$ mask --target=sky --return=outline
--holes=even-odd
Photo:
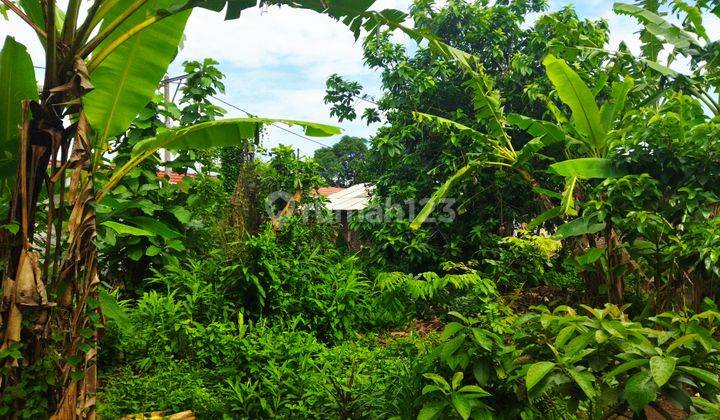
[[[362,42],[357,42],[344,25],[320,14],[304,10],[272,7],[266,10],[254,9],[246,10],[239,20],[224,22],[222,14],[199,9],[193,12],[187,27],[185,40],[177,58],[169,70],[169,76],[182,75],[182,61],[213,58],[220,62],[219,69],[226,74],[226,93],[219,98],[253,114],[265,117],[297,119],[333,124],[342,127],[343,134],[369,138],[378,126],[367,126],[362,122],[339,122],[330,117],[330,108],[323,102],[326,79],[335,72],[348,79],[359,81],[370,95],[377,95],[380,90],[379,74],[363,66]],[[634,34],[639,28],[633,19],[614,15],[612,11],[612,0],[550,0],[550,11],[573,3],[581,17],[608,20],[611,30],[610,50],[624,40],[633,49],[639,49],[639,42]],[[268,149],[280,143],[292,145],[300,150],[302,155],[311,155],[317,148],[337,142],[341,137],[319,138],[312,142],[271,126],[262,142]],[[0,19],[0,40],[10,33],[27,46],[36,65],[42,65],[42,48],[33,33],[20,21],[12,18],[9,22]],[[394,8],[406,10],[412,0],[377,0],[375,9]],[[229,118],[246,116],[241,111],[219,104],[227,109]],[[720,23],[715,19],[709,23],[717,29],[708,33],[720,34]],[[301,133],[299,128],[290,128],[292,132]]]

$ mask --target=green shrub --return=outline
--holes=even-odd
[[[158,369],[140,373],[134,372],[129,365],[103,377],[103,384],[100,394],[100,402],[98,414],[104,418],[117,418],[125,415],[152,411],[167,410],[174,413],[192,409],[199,418],[222,418],[224,411],[224,402],[221,397],[222,388],[218,383],[208,380],[203,375],[203,371],[190,363],[182,361],[174,361]]]
[[[499,288],[506,290],[520,289],[526,287],[549,286],[557,286],[562,287],[579,283],[573,273],[560,269],[559,256],[561,249],[561,242],[539,236],[528,236],[526,237],[507,237],[500,240],[500,246],[495,256],[484,260],[486,275],[495,280]]]
[[[417,412],[421,386],[420,375],[427,367],[424,356],[436,341],[411,336],[384,341],[375,335],[329,348],[310,333],[293,330],[291,325],[277,324],[271,327],[261,323],[248,328],[233,328],[228,324],[211,324],[207,326],[183,327],[187,353],[178,354],[171,347],[160,363],[153,363],[142,369],[133,367],[143,363],[129,363],[102,376],[104,384],[100,397],[102,414],[109,418],[131,413],[155,410],[183,411],[192,408],[200,418],[219,418],[224,415],[234,418],[386,418],[398,415],[408,418]],[[145,327],[138,323],[133,330],[142,335],[138,330]],[[142,360],[141,355],[134,353],[135,360]]]
[[[598,418],[632,411],[640,413],[649,405],[660,411],[655,401],[661,396],[687,412],[712,410],[720,391],[717,372],[720,368],[720,344],[715,338],[720,312],[708,311],[695,315],[680,313],[665,313],[640,322],[631,322],[620,308],[608,304],[603,310],[583,306],[584,316],[565,306],[551,311],[538,307],[536,312],[514,318],[512,329],[501,335],[485,327],[483,318],[468,318],[454,313],[458,320],[447,325],[443,334],[444,341],[433,354],[440,363],[436,370],[427,375],[429,385],[437,388],[426,388],[425,410],[439,413],[448,411],[460,415],[470,407],[470,412],[485,415],[491,410],[505,419],[520,415],[547,417],[556,412],[576,413],[579,418]],[[484,392],[470,387],[471,392],[462,392],[463,386],[480,387]],[[441,404],[449,396],[454,396],[452,404]]]
[[[253,263],[247,269],[264,291],[262,314],[268,317],[294,321],[297,327],[314,333],[324,341],[340,340],[352,336],[355,326],[359,325],[367,310],[364,297],[368,294],[368,285],[357,257],[345,255],[336,249],[328,237],[332,232],[328,224],[304,224],[301,219],[290,219],[276,234],[269,228],[247,242],[248,259]]]

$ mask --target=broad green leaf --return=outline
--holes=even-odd
[[[136,116],[147,104],[155,93],[169,65],[176,55],[190,12],[184,12],[161,20],[135,35],[114,51],[92,72],[91,78],[94,89],[83,98],[86,114],[102,145],[109,138],[124,132]],[[173,0],[151,0],[118,28],[113,34],[121,34],[144,20],[148,14],[160,7],[166,7]],[[103,26],[105,26],[121,13],[127,5],[120,2],[106,17]],[[106,42],[100,45],[101,49],[118,36],[111,36]]]
[[[463,329],[465,327],[461,324],[456,322],[452,322],[447,324],[442,334],[442,339],[446,339],[453,336]]]
[[[572,335],[576,330],[577,327],[574,325],[569,325],[563,328],[558,334],[554,344],[556,348],[562,348],[572,336]]]
[[[657,398],[657,386],[651,376],[650,372],[646,371],[642,371],[629,378],[625,386],[624,395],[631,409],[636,413],[640,412],[649,404]]]
[[[611,99],[601,107],[601,121],[604,129],[608,133],[612,128],[614,123],[621,114],[625,107],[625,102],[630,91],[634,86],[634,80],[627,76],[622,83],[617,82],[613,84]]]
[[[180,206],[175,206],[170,209],[170,211],[176,218],[179,222],[185,224],[189,223],[192,218],[192,213],[184,207]]]
[[[102,287],[100,287],[99,294],[99,301],[100,307],[105,317],[113,320],[122,330],[130,330],[132,327],[129,317],[125,310],[120,306],[115,298]]]
[[[423,377],[432,381],[438,386],[442,389],[448,391],[450,390],[450,386],[447,382],[442,376],[436,374],[430,373],[426,373],[428,374],[423,374]]]
[[[564,350],[566,354],[570,357],[579,353],[585,349],[595,338],[594,332],[588,332],[578,336],[574,338],[565,346]]]
[[[212,11],[219,12],[224,9],[226,10],[225,19],[230,20],[238,19],[240,16],[243,10],[256,6],[258,0],[191,0],[187,1],[181,2],[167,10],[168,13],[177,13],[185,10],[189,10],[196,7],[207,9]]]
[[[665,353],[671,353],[676,349],[681,347],[688,343],[694,342],[698,338],[698,334],[687,334],[681,337],[680,337],[668,346]]]
[[[472,335],[475,342],[477,344],[484,349],[488,351],[492,349],[493,342],[481,328],[472,328]]]
[[[687,20],[692,26],[695,34],[707,42],[712,42],[703,23],[703,12],[699,6],[692,6],[685,2],[680,0],[675,0],[674,6],[686,13]],[[720,5],[716,6],[716,10],[720,12]]]
[[[155,236],[155,234],[146,230],[140,229],[135,227],[112,221],[107,221],[100,224],[107,227],[121,235],[138,236],[144,236],[148,237]]]
[[[437,418],[443,410],[446,404],[442,402],[434,402],[432,403],[425,404],[418,415],[417,420],[432,420]]]
[[[528,132],[532,134],[536,133],[538,136],[525,144],[517,154],[517,156],[515,164],[520,164],[526,162],[536,155],[540,151],[546,147],[564,142],[565,138],[565,134],[560,131],[559,132],[554,129],[560,129],[554,124],[542,121],[532,120],[532,124],[528,128]]]
[[[455,390],[459,387],[463,380],[464,376],[463,372],[456,372],[453,377],[451,381],[451,385],[453,390]]]
[[[171,150],[208,149],[245,144],[245,140],[254,139],[257,133],[263,126],[273,124],[282,124],[290,126],[298,126],[303,128],[305,135],[316,137],[327,137],[340,134],[341,130],[334,126],[311,122],[285,119],[253,118],[236,118],[207,122],[184,128],[168,130],[161,133],[156,137],[144,140],[136,144],[132,151],[132,156],[134,157],[163,148]]]
[[[605,254],[605,250],[601,248],[590,248],[583,254],[575,258],[580,266],[586,267],[596,262]],[[606,225],[602,223],[602,227],[598,226],[600,230],[604,229]]]
[[[562,215],[563,213],[563,209],[560,205],[549,210],[544,212],[540,215],[535,218],[527,225],[526,229],[531,232],[533,231],[547,221],[553,219]]]
[[[580,158],[559,162],[554,164],[549,167],[549,171],[558,175],[568,178],[575,177],[579,179],[603,179],[619,177],[623,175],[621,171],[617,169],[609,159],[597,158]]]
[[[491,394],[479,386],[475,385],[466,385],[468,386],[464,386],[457,391],[461,393],[473,394],[473,396],[478,397],[490,396]]]
[[[182,234],[172,229],[163,222],[149,217],[141,216],[131,218],[132,222],[141,229],[168,240],[176,239],[182,237]]]
[[[582,217],[559,226],[552,238],[559,239],[563,239],[597,233],[606,227],[606,223],[594,223],[590,220],[584,217]],[[599,257],[599,255],[596,250],[595,256]]]
[[[471,88],[474,94],[473,101],[473,105],[475,110],[476,118],[486,124],[488,133],[495,138],[501,138],[505,136],[505,118],[502,106],[500,93],[493,86],[493,82],[491,78],[483,73],[475,71],[471,73],[471,77],[465,85]]]
[[[25,13],[30,19],[30,20],[41,28],[45,28],[45,18],[42,6],[40,1],[36,0],[20,0],[19,4]]]
[[[0,53],[0,179],[9,181],[7,185],[11,185],[16,171],[19,146],[20,128],[22,121],[22,100],[38,100],[38,88],[35,78],[35,74],[31,58],[27,51],[25,46],[15,41],[13,37],[8,36]]]
[[[453,407],[455,408],[456,412],[460,415],[463,420],[467,420],[470,416],[472,411],[472,407],[469,400],[465,397],[461,395],[453,395],[452,400]]]
[[[517,114],[509,114],[507,117],[507,122],[527,132],[534,137],[543,139],[543,143],[547,145],[565,142],[565,134],[560,127],[550,122],[538,120]]]
[[[445,128],[454,129],[458,131],[464,132],[468,132],[480,135],[478,131],[472,128],[452,120],[434,115],[420,112],[413,112],[413,115],[418,122],[419,123],[428,123],[435,124],[441,127]]]
[[[156,246],[152,245],[146,249],[145,254],[150,257],[156,256],[160,254],[162,250]]]
[[[546,361],[538,362],[530,366],[527,372],[525,377],[526,387],[529,390],[536,386],[539,382],[543,379],[555,368],[556,364],[552,362]]]
[[[577,131],[587,137],[589,144],[599,155],[603,154],[606,147],[606,132],[601,124],[600,112],[591,91],[577,74],[565,61],[549,55],[544,61],[548,76],[553,84],[561,100],[571,109]]]
[[[461,347],[465,340],[466,336],[465,334],[461,334],[443,344],[441,348],[441,355],[442,359],[450,365],[453,365],[451,358],[460,347]]]
[[[375,2],[375,0],[334,0],[330,1],[308,0],[272,0],[269,4],[282,5],[297,8],[307,9],[326,14],[336,19],[345,21],[349,26],[353,21],[353,19],[359,17],[371,7]],[[258,0],[186,0],[179,3],[175,10],[183,10],[194,7],[200,7],[219,12],[225,9],[226,13],[225,19],[230,20],[239,18],[242,10],[255,6]]]
[[[655,356],[650,359],[650,370],[655,383],[660,387],[664,385],[671,377],[675,369],[676,360],[672,357],[667,357]]]
[[[568,369],[568,373],[572,379],[576,382],[588,399],[592,400],[596,396],[596,392],[593,385],[595,378],[593,374],[589,371],[579,371],[573,368]]]
[[[621,3],[614,3],[614,11],[618,14],[634,16],[645,28],[651,34],[673,45],[680,50],[686,50],[692,46],[701,47],[697,40],[689,33],[679,27],[672,24],[657,14],[652,11],[637,5]]]

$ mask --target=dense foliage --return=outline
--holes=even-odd
[[[367,11],[374,1],[261,1],[260,5],[283,4],[325,12],[364,37],[365,63],[382,76],[380,97],[364,95],[362,86],[337,74],[328,77],[326,101],[339,121],[361,119],[381,126],[369,140],[348,136],[306,158],[289,145],[263,149],[263,125],[281,123],[303,127],[307,135],[335,136],[339,129],[314,123],[253,117],[227,120],[213,98],[224,92],[224,76],[213,59],[186,62],[177,101],[168,101],[154,91],[167,66],[146,60],[152,50],[168,64],[177,51],[189,8],[225,9],[230,21],[256,2],[228,0],[153,3],[136,9],[98,8],[142,25],[137,10],[149,19],[154,42],[128,36],[148,54],[137,58],[113,43],[73,38],[76,29],[90,37],[92,25],[59,32],[31,2],[18,2],[48,43],[61,36],[57,52],[63,60],[38,99],[33,81],[12,82],[7,64],[32,69],[25,48],[9,38],[0,54],[0,106],[8,93],[37,100],[0,117],[0,134],[32,149],[18,161],[15,150],[2,143],[0,194],[8,197],[10,216],[0,231],[6,259],[0,315],[5,334],[0,352],[0,418],[93,417],[115,418],[157,410],[167,415],[189,410],[199,418],[601,419],[614,418],[673,418],[712,419],[720,417],[720,88],[718,42],[704,22],[710,13],[720,17],[718,2],[669,0],[615,4],[614,11],[639,21],[641,53],[634,56],[624,43],[615,51],[605,51],[610,35],[607,21],[583,19],[569,6],[548,14],[546,0],[415,0],[409,11]],[[371,183],[369,207],[349,215],[326,209],[322,186],[346,187]],[[26,137],[46,133],[61,135],[47,161],[37,158]],[[123,67],[139,80],[116,92],[112,70]],[[66,107],[70,128],[58,119],[47,123],[48,107]],[[78,24],[80,2],[70,1],[67,22]],[[63,54],[70,49],[83,56],[72,64]],[[37,168],[50,166],[48,177],[35,179]],[[0,12],[15,11],[15,2],[3,1]],[[348,229],[360,236],[356,244],[347,243]],[[36,181],[48,189],[27,195]],[[413,41],[398,42],[397,30]]]
[[[416,27],[430,42],[409,50],[387,32],[375,31],[365,42],[366,64],[381,71],[384,91],[378,100],[363,94],[361,85],[334,74],[328,81],[327,100],[335,117],[383,123],[366,150],[363,140],[345,137],[334,147],[317,150],[314,159],[299,159],[289,147],[279,147],[251,165],[260,193],[244,197],[260,208],[264,196],[280,190],[296,193],[273,203],[256,228],[232,243],[216,243],[211,251],[196,248],[146,277],[140,298],[122,303],[128,315],[112,322],[108,331],[102,413],[107,416],[159,409],[179,412],[189,408],[202,417],[280,418],[600,418],[619,417],[713,418],[720,413],[718,278],[718,123],[710,78],[715,70],[692,60],[691,75],[682,76],[659,62],[650,45],[675,44],[671,56],[709,57],[715,45],[705,39],[698,19],[708,8],[674,1],[672,11],[684,26],[656,25],[663,9],[618,4],[615,11],[633,16],[645,25],[643,55],[634,58],[623,44],[616,54],[602,50],[610,35],[606,22],[581,20],[571,7],[540,16],[531,27],[523,25],[527,15],[544,10],[546,2],[451,1],[441,7],[417,0],[410,12]],[[315,190],[324,183],[344,187],[360,182],[374,184],[371,207],[351,218],[350,227],[362,236],[362,250],[352,254],[340,240],[337,223],[318,207]],[[431,224],[427,220],[448,208],[455,219]],[[246,185],[241,175],[232,190],[236,198]],[[372,105],[358,116],[357,99]],[[444,209],[441,198],[458,197]],[[232,231],[238,222],[220,224]],[[676,38],[693,39],[689,47]]]

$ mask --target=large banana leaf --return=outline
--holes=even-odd
[[[618,177],[624,174],[614,166],[611,160],[600,158],[582,158],[563,161],[554,164],[549,167],[550,172],[557,174],[566,178],[591,179],[602,179]]]
[[[258,0],[185,0],[183,1],[175,1],[176,4],[170,6],[167,10],[168,13],[175,13],[191,9],[197,7],[203,8],[214,11],[219,12],[226,8],[226,20],[231,20],[239,18],[243,10],[256,6]]]
[[[358,22],[354,25],[350,25],[374,4],[376,0],[258,0],[182,0],[175,1],[173,5],[167,8],[166,12],[173,13],[198,7],[220,12],[224,9],[226,11],[225,20],[233,20],[239,18],[243,10],[253,7],[257,5],[261,6],[274,5],[308,9],[327,14],[335,19],[342,20],[349,26],[358,26],[363,22]]]
[[[280,123],[291,126],[299,126],[303,128],[306,135],[314,137],[327,137],[341,134],[341,130],[337,127],[318,123],[284,119],[256,118],[236,118],[207,122],[184,128],[169,130],[162,132],[155,137],[141,141],[132,150],[133,157],[149,152],[153,152],[161,148],[172,150],[207,149],[244,144],[244,140],[253,139],[260,128],[265,125]]]
[[[527,132],[535,138],[528,142],[517,154],[516,164],[521,164],[529,160],[545,147],[564,142],[566,138],[565,133],[556,125],[546,121],[536,120],[532,118],[516,114],[509,114],[507,117],[507,122]]]
[[[41,28],[45,28],[45,18],[42,6],[40,1],[36,0],[20,0],[19,3],[20,6],[31,21]]]
[[[517,114],[509,114],[507,118],[508,123],[526,131],[534,137],[539,138],[547,138],[548,144],[561,143],[565,141],[565,134],[560,127],[550,122],[535,119]]]
[[[561,100],[571,109],[576,130],[586,137],[590,147],[600,156],[604,152],[606,144],[606,133],[601,122],[601,115],[592,92],[577,74],[565,61],[549,55],[544,61],[548,76],[555,88]]]
[[[327,137],[340,134],[341,130],[337,127],[318,123],[294,120],[261,118],[238,118],[213,121],[199,124],[189,127],[164,131],[156,136],[139,142],[133,149],[131,159],[124,165],[113,173],[112,177],[100,195],[98,201],[114,188],[123,177],[143,161],[162,148],[171,150],[206,149],[221,147],[243,145],[250,139],[254,139],[263,126],[278,123],[290,126],[298,126],[303,128],[306,135],[316,137]]]
[[[0,177],[4,180],[13,176],[17,166],[17,155],[19,147],[19,128],[22,122],[22,100],[38,100],[38,90],[32,61],[24,45],[17,42],[11,37],[7,37],[0,53]]]
[[[150,26],[128,40],[105,59],[91,74],[91,80],[95,88],[84,97],[85,112],[102,145],[106,139],[124,132],[154,94],[170,63],[175,56],[190,12],[186,11],[164,19]],[[121,34],[144,20],[149,13],[154,13],[158,8],[170,5],[174,0],[151,0],[118,28],[111,37],[97,48],[101,49]],[[127,5],[121,2],[107,14],[102,26],[105,27],[119,15]]]
[[[652,11],[637,5],[621,3],[614,3],[614,11],[619,14],[628,15],[637,19],[645,28],[649,33],[673,45],[680,50],[686,50],[692,46],[701,46],[691,34],[679,27],[670,23],[662,17]]]

